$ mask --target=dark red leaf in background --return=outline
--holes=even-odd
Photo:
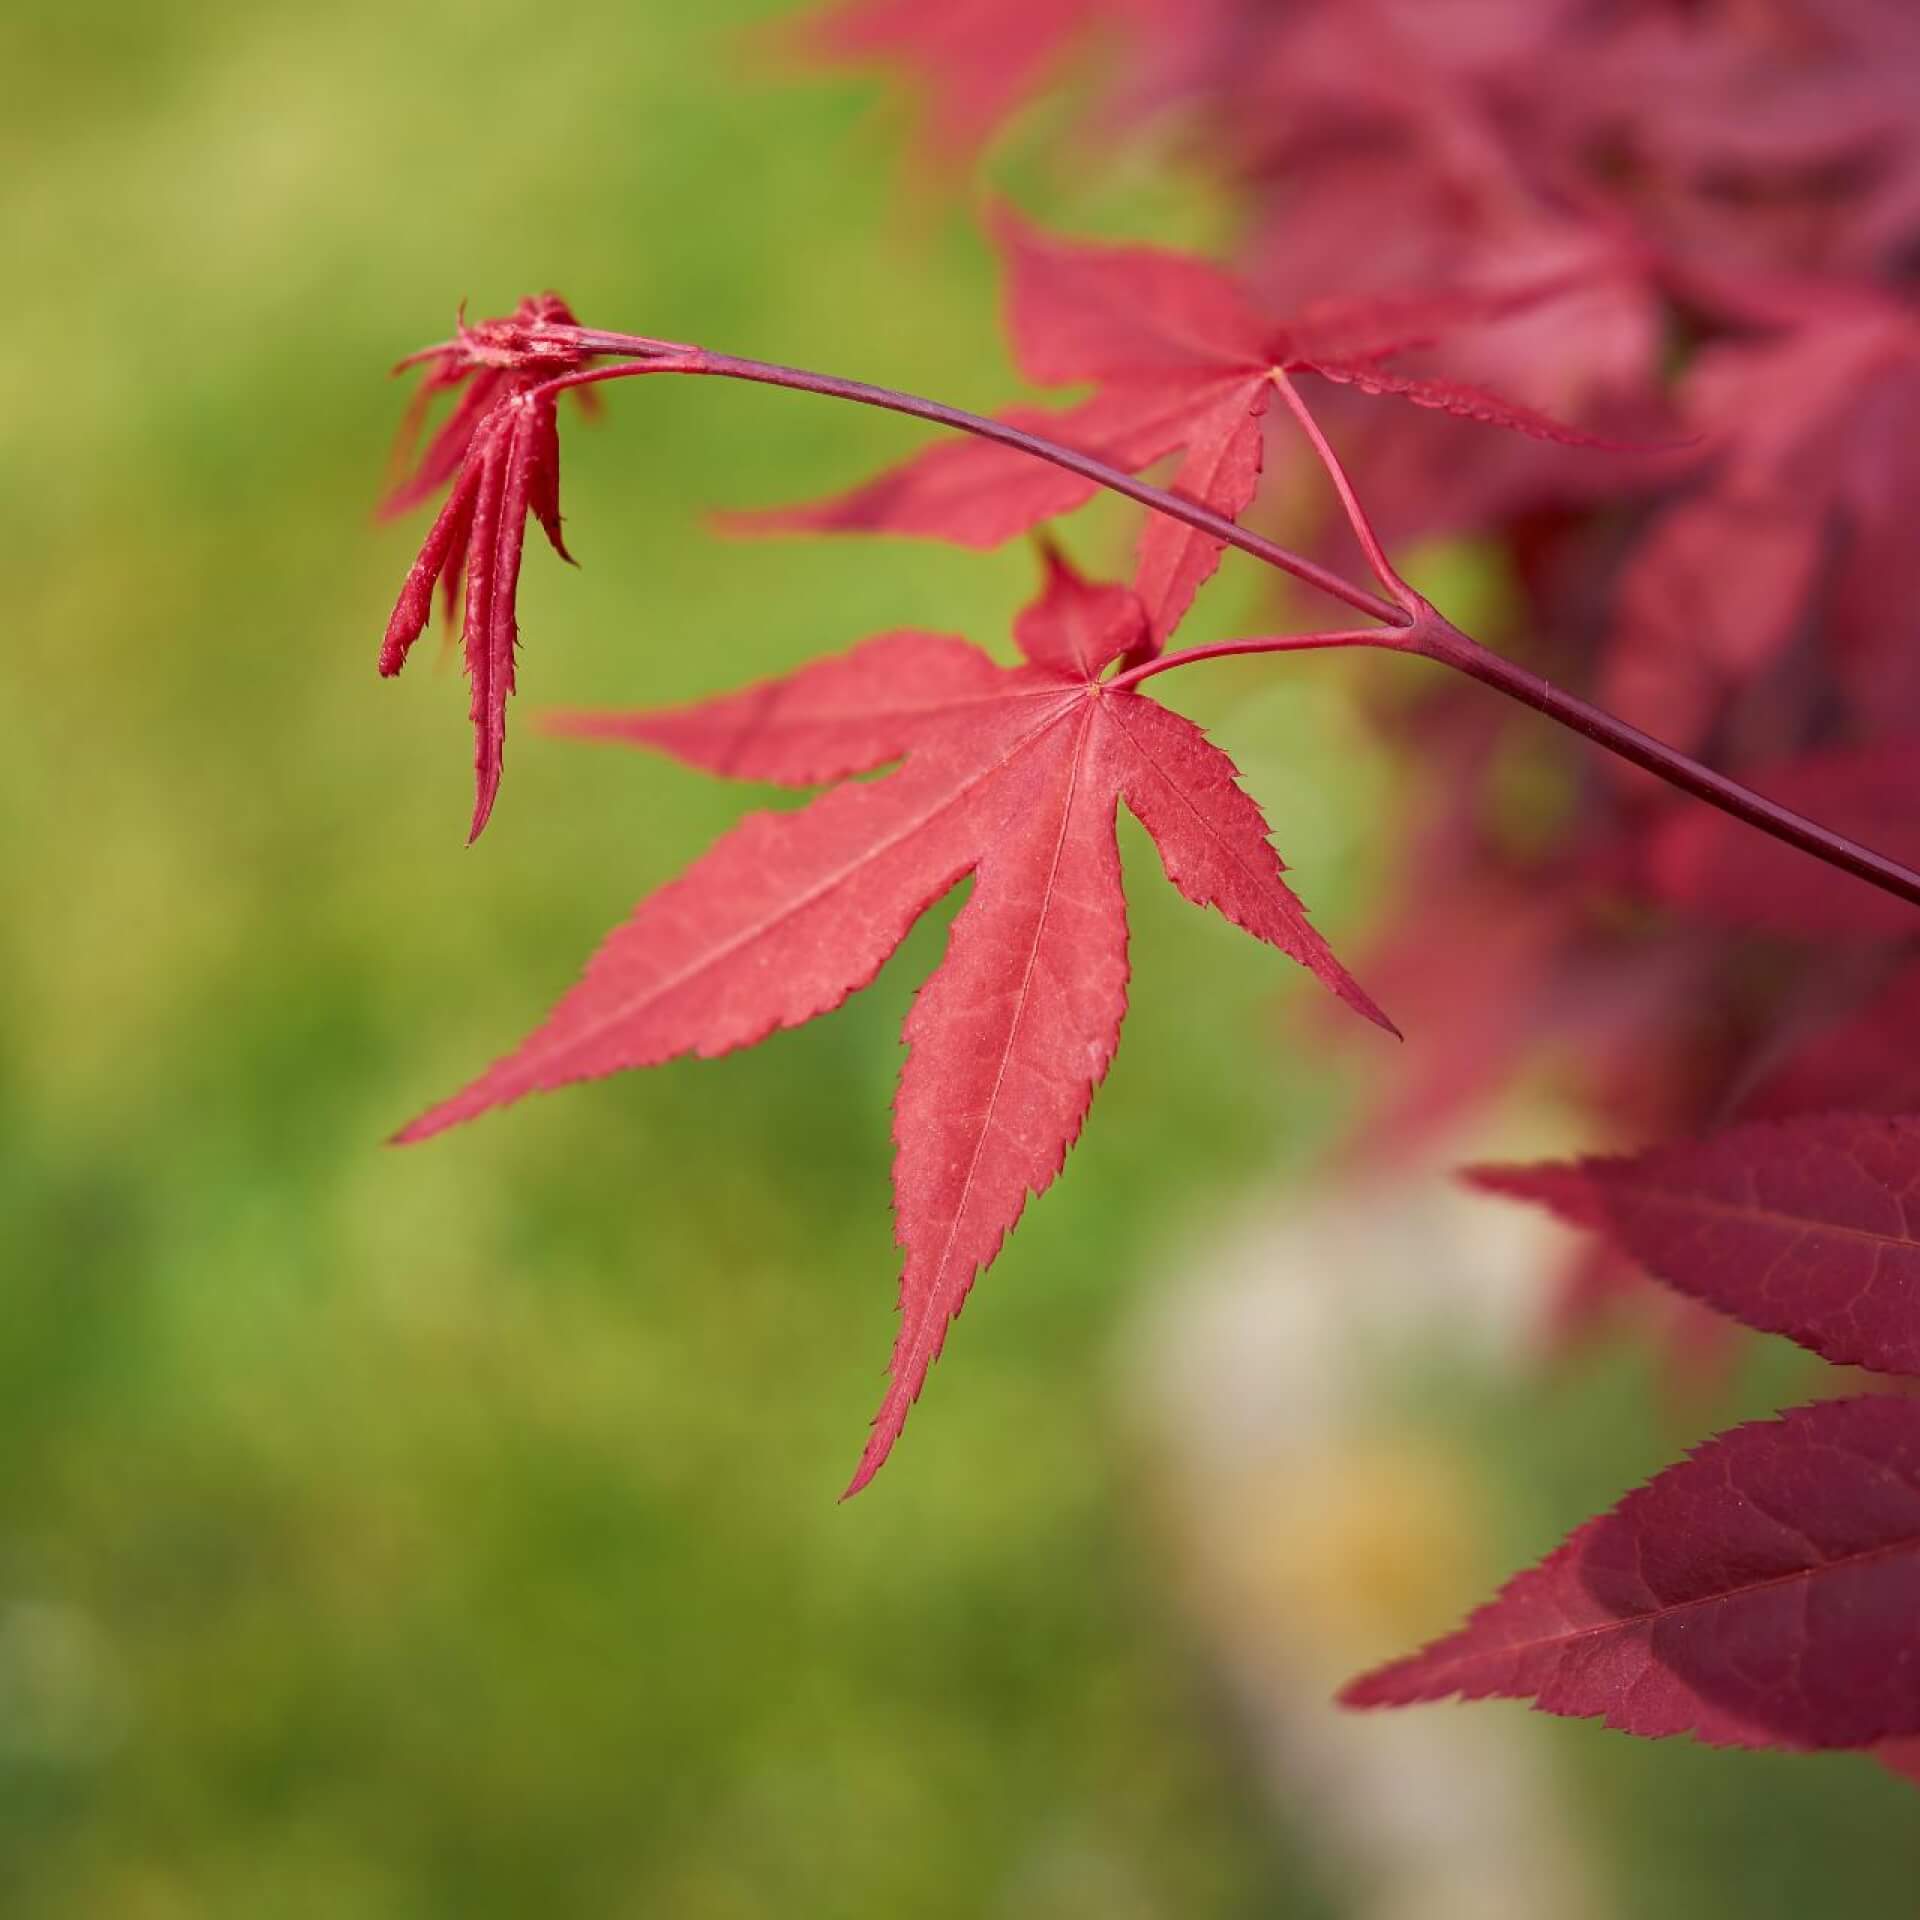
[[[1664,739],[1689,748],[1705,739],[1742,692],[1778,666],[1826,597],[1832,604],[1825,639],[1846,689],[1877,732],[1884,731],[1888,694],[1918,685],[1900,609],[1920,590],[1920,544],[1906,538],[1920,424],[1920,342],[1909,316],[1891,304],[1842,302],[1784,336],[1716,342],[1698,353],[1677,393],[1685,418],[1700,434],[1701,484],[1654,521],[1622,570],[1600,692],[1603,703]]]
[[[1743,1119],[1775,1118],[1825,1109],[1920,1115],[1920,964],[1911,964],[1862,1007],[1810,1034],[1742,1102]]]
[[[1601,1719],[1612,1728],[1654,1738],[1689,1733],[1711,1745],[1800,1749],[1861,1747],[1920,1734],[1920,1660],[1914,1659],[1914,1621],[1920,1617],[1920,1401],[1871,1397],[1815,1404],[1717,1436],[1575,1533],[1537,1568],[1520,1575],[1455,1633],[1351,1683],[1341,1696],[1348,1706],[1391,1706],[1456,1696],[1529,1699],[1543,1712]]]
[[[1620,575],[1615,630],[1608,646],[1598,695],[1603,706],[1668,743],[1691,751],[1707,738],[1730,696],[1776,663],[1805,620],[1825,547],[1822,525],[1801,504],[1710,493],[1675,505],[1653,525]]]
[[[1698,1142],[1657,1147],[1635,1157],[1589,1158],[1576,1163],[1476,1169],[1468,1178],[1483,1188],[1542,1204],[1571,1224],[1603,1231],[1654,1276],[1757,1329],[1786,1335],[1837,1363],[1920,1374],[1920,1117],[1818,1114],[1733,1128]]]
[[[1706,920],[1810,941],[1920,937],[1920,909],[1754,830],[1701,803],[1675,809],[1650,837],[1646,854],[1649,883],[1657,897]],[[1896,860],[1920,866],[1920,739],[1901,739],[1825,752],[1744,776],[1763,795]]]

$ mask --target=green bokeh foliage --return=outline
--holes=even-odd
[[[1160,1578],[1105,1351],[1158,1250],[1229,1188],[1304,1165],[1342,1107],[1332,1075],[1272,1038],[1308,986],[1165,891],[1134,838],[1136,1011],[1070,1178],[1033,1213],[968,1314],[894,1463],[853,1507],[836,1507],[892,1335],[887,1110],[901,1013],[944,938],[937,913],[873,990],[832,1020],[743,1056],[585,1088],[402,1155],[382,1135],[518,1035],[625,908],[737,815],[743,796],[657,762],[540,740],[527,718],[541,703],[657,702],[717,689],[906,623],[1001,636],[1032,561],[896,543],[725,545],[700,525],[708,507],[805,496],[913,444],[902,424],[792,396],[660,380],[613,394],[602,428],[567,432],[567,510],[579,575],[529,551],[522,673],[502,808],[470,854],[464,691],[426,647],[397,687],[373,679],[376,636],[418,530],[368,519],[400,397],[379,376],[467,297],[481,314],[552,283],[589,318],[993,402],[1006,387],[986,255],[960,208],[899,183],[896,139],[857,85],[787,86],[748,29],[769,7],[599,0],[561,10],[193,0],[85,7],[15,0],[0,20],[0,250],[10,281],[0,359],[0,820],[8,853],[0,1012],[0,1912],[58,1919],[413,1920],[413,1916],[1226,1915],[1318,1911]],[[1182,688],[1181,704],[1228,731],[1325,925],[1350,927],[1370,778],[1336,662],[1295,662]],[[1055,200],[1084,225],[1201,233],[1212,216],[1123,161]],[[1230,569],[1201,617],[1223,631],[1262,603]]]

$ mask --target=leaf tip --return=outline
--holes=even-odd
[[[1394,1704],[1384,1684],[1386,1678],[1399,1663],[1395,1662],[1386,1666],[1375,1668],[1354,1677],[1339,1688],[1334,1697],[1335,1704],[1350,1711],[1370,1711]]]
[[[804,505],[792,505],[784,507],[707,509],[700,516],[700,523],[708,532],[730,539],[753,539],[829,529],[819,527]]]
[[[482,775],[477,789],[474,809],[466,842],[469,847],[474,845],[489,822],[499,787],[499,774],[497,768]]]
[[[887,1458],[898,1431],[886,1432],[877,1426],[862,1454],[853,1476],[839,1497],[839,1505],[852,1500],[869,1485]]]
[[[417,1116],[387,1136],[383,1144],[389,1148],[400,1148],[418,1144],[439,1130],[437,1126],[431,1124],[432,1110]]]
[[[1390,1037],[1404,1044],[1406,1036],[1392,1018],[1343,967],[1328,954],[1323,964],[1310,960],[1305,963],[1341,1001]]]

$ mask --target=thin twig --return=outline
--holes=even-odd
[[[1391,624],[1405,624],[1406,612],[1315,562],[1253,532],[1197,502],[1145,483],[1097,458],[994,419],[886,387],[698,349],[691,357],[660,356],[565,374],[546,384],[540,391],[557,391],[607,380],[657,373],[694,374],[751,381],[873,406],[950,427],[1048,461],[1233,546],[1372,617]]]
[[[1219,539],[1384,623],[1379,629],[1249,639],[1193,648],[1145,662],[1104,683],[1109,691],[1133,686],[1158,673],[1228,655],[1364,646],[1418,655],[1474,678],[1754,828],[1912,904],[1920,905],[1920,874],[1770,800],[1537,676],[1452,627],[1395,573],[1332,448],[1284,373],[1273,379],[1329,474],[1369,563],[1400,603],[1396,605],[1189,499],[1147,484],[1096,458],[987,416],[872,384],[630,335],[594,332],[574,342],[587,351],[635,354],[637,358],[562,374],[532,391],[545,393],[655,373],[697,374],[788,388],[897,412],[974,435],[1040,458]]]
[[[1410,615],[1416,598],[1390,562],[1340,460],[1286,373],[1277,367],[1269,377],[1307,437],[1328,476],[1375,577]]]

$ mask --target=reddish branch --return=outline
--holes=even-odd
[[[1920,873],[1774,802],[1490,650],[1448,623],[1394,571],[1336,455],[1285,372],[1275,372],[1273,382],[1326,468],[1359,543],[1392,597],[1389,601],[1193,500],[1137,479],[1100,459],[1010,423],[888,387],[641,336],[542,322],[518,364],[526,369],[558,365],[563,371],[514,392],[515,403],[551,402],[561,392],[651,374],[703,375],[781,387],[896,412],[990,441],[1051,463],[1237,549],[1383,623],[1376,629],[1258,638],[1161,655],[1129,670],[1128,683],[1202,659],[1231,654],[1364,646],[1417,655],[1482,682],[1728,815],[1908,903],[1920,905]],[[468,657],[488,661],[493,707],[485,716],[480,680],[475,693],[483,806],[476,814],[476,834],[498,781],[501,710],[512,679],[511,568],[497,551],[487,556],[508,594],[469,594],[469,616],[493,620],[495,638],[467,633]],[[433,576],[452,561],[438,524],[401,598],[407,625],[422,619]],[[441,357],[436,383],[446,385],[448,365],[497,366],[504,348],[489,335],[483,361],[463,335],[411,358]],[[522,531],[514,516],[471,515],[472,527],[517,551]],[[483,463],[496,439],[481,421],[472,443]],[[596,354],[628,356],[607,365],[582,364]]]

